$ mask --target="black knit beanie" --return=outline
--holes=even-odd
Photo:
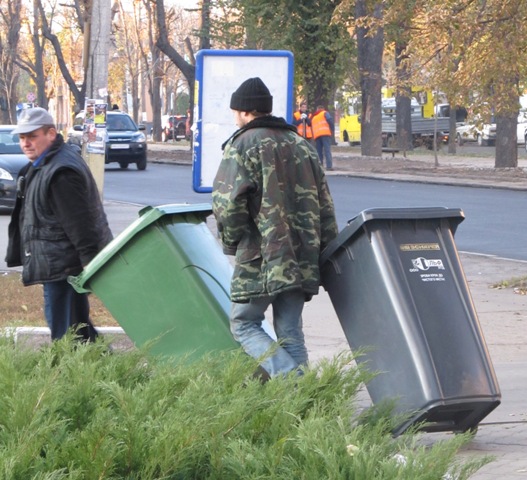
[[[254,78],[250,78],[243,82],[232,95],[230,105],[231,109],[244,112],[249,112],[256,111],[262,113],[272,113],[273,99],[268,88],[258,76]]]

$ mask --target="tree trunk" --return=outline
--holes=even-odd
[[[152,53],[153,75],[151,91],[151,100],[153,119],[153,129],[155,141],[161,141],[161,113],[162,115],[161,97],[160,93],[163,74],[160,64],[161,51],[156,47],[152,45]]]
[[[496,123],[496,145],[495,168],[518,168],[517,129],[519,96],[519,82],[518,77],[508,77],[502,78],[499,87],[502,92],[505,92],[506,101],[500,104],[500,109],[495,113]]]
[[[6,3],[2,8],[2,16],[0,19],[0,27],[3,31],[0,40],[0,119],[3,124],[16,124],[17,87],[19,72],[16,62],[20,35],[21,22],[20,18],[21,0],[13,0]]]
[[[195,74],[195,66],[189,63],[170,45],[166,24],[164,6],[164,0],[157,0],[156,5],[156,17],[158,32],[158,37],[156,41],[156,45],[174,64],[182,73],[186,79],[189,87],[189,98],[191,118],[191,123],[194,106],[194,96]],[[210,3],[207,1],[203,1],[202,8],[210,8]]]
[[[396,125],[397,147],[404,152],[413,149],[411,115],[411,86],[409,82],[410,73],[405,54],[406,45],[397,44],[395,48],[395,58],[397,81],[397,86],[395,98],[396,104]]]
[[[54,49],[57,59],[57,63],[63,77],[66,82],[71,93],[74,98],[75,106],[75,111],[80,111],[84,106],[85,101],[87,80],[86,75],[80,90],[77,86],[76,83],[67,66],[63,54],[61,45],[57,36],[53,34],[47,20],[45,11],[40,0],[36,0],[41,22],[42,33],[44,37],[50,41]],[[85,61],[89,61],[87,57]]]
[[[201,0],[201,17],[200,40],[200,50],[205,49],[211,49],[210,34],[210,8],[211,10],[210,0]]]
[[[457,109],[450,104],[449,123],[449,127],[448,150],[448,154],[456,154],[456,140],[457,130],[456,132]]]
[[[382,157],[382,114],[381,110],[382,66],[382,61],[384,42],[384,33],[379,21],[378,26],[365,27],[359,26],[357,29],[358,61],[362,100],[361,141],[361,155]],[[368,17],[378,20],[382,19],[382,4],[378,2],[370,13],[367,6],[369,2],[365,0],[357,0],[355,10],[357,22]]]
[[[516,168],[518,164],[517,131],[517,113],[498,116],[496,116],[496,145],[495,168]]]

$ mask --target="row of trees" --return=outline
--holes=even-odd
[[[386,83],[398,89],[399,142],[408,142],[409,90],[414,84],[445,93],[452,106],[462,105],[485,118],[492,112],[496,116],[498,133],[496,167],[517,167],[516,126],[520,95],[526,78],[527,58],[525,54],[527,3],[522,0],[280,0],[197,0],[195,10],[185,10],[169,4],[169,0],[135,0],[131,2],[116,1],[111,10],[113,22],[109,70],[109,89],[116,102],[125,105],[137,120],[140,109],[141,90],[145,85],[153,109],[154,135],[160,134],[160,116],[170,111],[169,99],[186,83],[192,101],[194,78],[194,51],[203,48],[287,49],[294,53],[298,94],[312,105],[333,105],[340,89],[361,90],[363,99],[362,150],[365,155],[381,156],[381,87]],[[58,76],[63,78],[78,110],[84,101],[88,58],[82,54],[86,29],[90,22],[90,0],[72,0],[71,4],[58,3],[54,0],[33,0],[32,10],[21,0],[3,0],[0,9],[0,105],[4,119],[14,113],[13,104],[19,100],[20,84],[29,80],[36,86],[38,103],[46,107],[48,98],[57,95]],[[25,7],[28,15],[18,15]],[[456,151],[453,142],[449,147],[451,152]],[[20,24],[20,18],[30,19]]]
[[[493,113],[497,124],[496,167],[517,167],[517,154],[516,131],[520,96],[525,89],[527,61],[525,53],[527,4],[520,0],[391,0],[383,2],[368,0],[356,0],[355,5],[355,24],[358,28],[357,35],[368,45],[384,45],[384,53],[392,62],[389,69],[383,70],[383,77],[398,88],[401,94],[401,109],[409,108],[407,92],[411,85],[423,85],[431,90],[443,92],[453,106],[465,106],[486,121]],[[364,135],[374,140],[368,145],[370,154],[378,154],[380,150],[378,130],[380,122],[380,104],[376,97],[373,103],[366,105],[374,111],[363,123]],[[380,74],[378,61],[372,69],[362,68],[359,76],[363,80]],[[451,115],[450,152],[455,152],[455,115]],[[367,51],[359,46],[359,60]],[[373,49],[375,59],[379,57],[379,49]],[[375,62],[371,57],[365,62]],[[368,99],[368,95],[363,95],[363,101]],[[374,93],[379,88],[375,84]]]
[[[98,26],[91,0],[72,0],[68,3],[51,0],[5,0],[0,3],[0,122],[5,123],[16,123],[16,105],[27,101],[25,97],[28,92],[34,92],[36,104],[48,109],[50,101],[68,97],[70,108],[69,118],[82,109],[87,96],[99,97],[101,93],[89,91],[89,79],[95,74],[89,71],[98,49],[89,46],[90,32]],[[111,19],[111,35],[99,40],[109,43],[108,74],[108,101],[117,104],[131,113],[135,120],[139,120],[147,102],[152,105],[159,124],[161,113],[170,113],[177,106],[177,97],[189,88],[182,73],[157,47],[156,4],[148,0],[117,0],[111,5],[105,0],[99,2],[107,7],[107,14]],[[167,24],[171,27],[167,30],[170,43],[180,50],[187,44],[191,51],[198,46],[196,38],[191,35],[199,14],[171,6],[166,13]]]

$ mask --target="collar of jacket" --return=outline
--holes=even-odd
[[[293,132],[297,133],[296,127],[287,123],[283,118],[277,117],[270,115],[265,115],[267,116],[258,117],[253,120],[241,128],[234,132],[232,136],[227,139],[222,145],[222,150],[224,150],[227,144],[232,140],[233,140],[244,132],[251,129],[258,128],[269,128],[290,130]]]

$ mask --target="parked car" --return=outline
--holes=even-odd
[[[124,169],[128,168],[129,164],[135,163],[138,170],[145,170],[147,165],[147,141],[145,133],[145,125],[141,124],[137,125],[128,113],[112,110],[107,112],[106,125],[107,134],[105,152],[105,164],[114,163],[118,163],[120,167]],[[80,112],[76,117],[72,127],[68,132],[68,142],[73,144],[82,145],[84,118],[84,112]]]
[[[82,146],[83,127],[84,121],[84,112],[80,112],[74,119],[72,127],[68,130],[67,135],[67,142],[74,145]]]
[[[169,140],[174,140],[178,141],[183,139],[190,140],[190,131],[188,123],[188,117],[184,115],[162,115],[162,141],[165,142]]]
[[[456,128],[456,141],[460,146],[467,142],[476,142],[480,145],[494,145],[496,138],[496,124],[493,117],[490,123],[487,124],[483,123],[478,119],[476,119],[471,122],[463,122],[458,124]]]
[[[527,140],[527,112],[521,110],[518,116],[517,131],[517,145],[525,144]],[[526,148],[527,151],[527,145]]]
[[[147,141],[145,133],[145,125],[141,124],[137,125],[129,115],[123,112],[113,111],[107,112],[107,130],[108,136],[106,146],[105,164],[117,162],[121,168],[126,169],[130,163],[135,163],[138,170],[145,170],[147,165]]]
[[[16,126],[10,125],[2,125],[0,128],[0,212],[10,213],[14,207],[16,196],[16,183],[18,174],[22,167],[28,164],[29,160],[23,152],[20,146],[18,136],[11,133]]]

